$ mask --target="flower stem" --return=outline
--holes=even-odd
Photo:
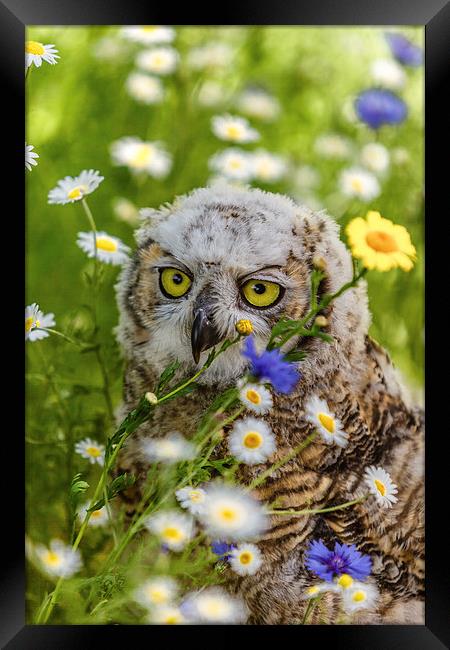
[[[325,508],[314,509],[292,510],[277,510],[277,509],[269,511],[269,515],[279,515],[302,516],[307,515],[324,513],[331,512],[343,509],[362,502],[370,495],[367,494],[359,498],[338,505]]]

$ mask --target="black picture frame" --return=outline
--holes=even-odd
[[[25,25],[115,25],[126,24],[253,25],[425,25],[426,185],[426,243],[427,261],[426,298],[427,315],[426,395],[427,405],[426,467],[426,625],[310,626],[288,626],[264,629],[263,634],[276,635],[277,641],[284,643],[284,634],[295,635],[295,642],[330,643],[333,650],[357,648],[367,650],[435,650],[450,646],[450,613],[449,542],[444,530],[448,519],[445,498],[448,493],[448,461],[441,442],[448,437],[447,417],[440,420],[440,412],[446,408],[444,393],[448,381],[438,379],[432,368],[448,368],[441,358],[446,326],[443,301],[447,297],[438,286],[448,274],[445,266],[447,249],[442,246],[442,228],[449,216],[443,196],[447,189],[447,165],[434,156],[442,150],[448,158],[448,103],[442,99],[446,96],[450,43],[450,4],[442,0],[322,0],[316,2],[293,0],[272,3],[253,0],[246,3],[227,2],[220,16],[214,16],[206,5],[181,7],[170,14],[149,4],[132,0],[0,0],[1,59],[3,108],[6,112],[3,123],[3,135],[7,142],[7,187],[3,187],[3,195],[13,199],[8,214],[7,229],[17,228],[12,241],[24,241],[25,193],[22,156],[24,137],[24,95],[23,46]],[[245,642],[261,630],[248,626],[215,626],[211,629],[188,626],[177,628],[148,626],[41,626],[24,624],[25,561],[23,503],[25,498],[23,475],[24,442],[18,425],[21,406],[14,407],[14,398],[23,396],[23,368],[17,361],[3,369],[9,388],[3,432],[5,436],[3,474],[10,469],[10,477],[3,491],[4,540],[6,547],[3,557],[0,596],[0,642],[7,649],[44,649],[97,648],[99,644],[153,642],[161,635],[166,643],[178,636],[193,643],[215,643],[218,637],[225,643],[238,635]],[[21,290],[5,281],[4,300],[9,309],[19,314]],[[24,275],[23,257],[17,252],[14,257],[16,280],[19,284]],[[17,382],[8,379],[15,367]]]

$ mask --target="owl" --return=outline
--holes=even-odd
[[[390,508],[381,508],[373,497],[346,509],[303,516],[272,516],[268,530],[258,542],[264,562],[255,576],[231,577],[227,588],[243,597],[250,613],[249,624],[288,624],[302,621],[306,609],[305,591],[316,580],[305,567],[305,553],[311,541],[321,539],[330,549],[336,541],[354,545],[373,560],[372,577],[380,590],[376,604],[369,610],[360,609],[352,620],[357,623],[423,623],[424,563],[423,412],[412,404],[385,350],[367,335],[370,322],[366,283],[362,281],[333,301],[324,312],[331,343],[316,337],[294,338],[282,349],[286,352],[294,347],[307,353],[300,365],[301,377],[291,395],[275,394],[273,408],[264,417],[276,436],[277,449],[267,462],[256,466],[240,465],[240,481],[247,483],[306,439],[315,429],[305,416],[310,399],[323,399],[342,424],[349,440],[346,446],[331,445],[318,438],[253,491],[256,499],[288,509],[320,509],[354,499],[356,494],[365,494],[364,468],[372,466],[385,468],[398,488],[398,501]],[[252,321],[256,345],[266,346],[272,326],[283,316],[298,320],[307,313],[311,300],[310,278],[316,256],[326,261],[326,274],[318,293],[333,293],[352,278],[352,260],[340,238],[338,225],[323,212],[314,212],[287,197],[259,190],[221,184],[195,190],[156,210],[143,209],[143,222],[136,235],[138,249],[121,274],[117,287],[120,316],[117,334],[126,359],[122,416],[135,407],[142,394],[153,389],[162,370],[176,359],[180,362],[179,376],[190,376],[203,365],[212,347],[235,335],[235,323],[243,318]],[[149,466],[141,451],[142,440],[180,430],[188,437],[193,435],[204,411],[218,393],[235,384],[249,368],[237,345],[228,348],[199,379],[199,390],[168,403],[130,437],[120,457],[120,471],[132,471],[138,478],[137,487],[124,496],[130,511]],[[339,602],[336,593],[327,593],[313,613],[311,623],[336,623],[339,618]]]

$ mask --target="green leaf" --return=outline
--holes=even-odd
[[[73,510],[76,510],[80,500],[81,495],[84,494],[89,487],[89,484],[85,481],[81,479],[81,473],[77,473],[72,479],[69,491],[69,497],[71,505]]]
[[[157,397],[159,397],[161,393],[167,385],[173,378],[177,370],[181,364],[177,359],[175,361],[168,365],[162,373],[159,380],[156,390]]]
[[[301,350],[293,350],[289,352],[288,352],[284,355],[284,359],[290,362],[297,362],[303,360],[307,356],[306,352],[305,352]]]
[[[87,510],[88,512],[92,512],[99,509],[104,506],[106,502],[111,500],[121,492],[126,489],[132,486],[136,480],[136,476],[125,473],[116,477],[107,487],[107,500],[104,496],[100,499]]]

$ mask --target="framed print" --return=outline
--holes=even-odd
[[[17,152],[25,139],[25,178],[18,183],[12,210],[20,241],[24,238],[25,336],[25,395],[24,433],[18,433],[16,409],[7,408],[8,508],[4,535],[12,546],[3,586],[2,640],[6,648],[70,648],[122,639],[187,634],[194,643],[203,626],[220,626],[225,639],[261,628],[347,648],[443,648],[449,643],[446,541],[442,533],[446,468],[435,433],[445,427],[442,386],[425,361],[425,295],[433,313],[442,306],[443,254],[429,253],[433,236],[445,242],[436,202],[446,185],[430,151],[444,139],[443,80],[448,58],[449,8],[443,2],[414,7],[400,2],[375,7],[369,3],[257,5],[252,16],[243,9],[222,17],[147,12],[137,3],[10,2],[0,5],[6,49],[3,65],[8,111],[5,131]],[[445,342],[443,311],[426,330]],[[8,178],[19,177],[19,160],[8,159]]]

